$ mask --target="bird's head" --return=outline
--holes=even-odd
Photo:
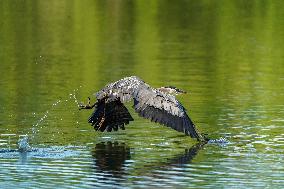
[[[157,89],[160,90],[162,92],[176,95],[181,94],[186,94],[187,92],[177,88],[173,86],[168,86],[164,87],[161,87]]]

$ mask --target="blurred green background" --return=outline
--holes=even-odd
[[[16,147],[17,136],[24,134],[33,135],[32,145],[93,145],[102,141],[114,141],[125,142],[138,155],[130,156],[138,167],[144,167],[147,162],[159,162],[161,157],[172,157],[196,142],[169,128],[152,123],[136,116],[129,103],[128,107],[136,121],[130,124],[125,131],[114,133],[97,133],[86,123],[91,111],[77,111],[77,101],[83,101],[108,83],[127,76],[136,75],[154,87],[170,85],[189,91],[188,95],[178,97],[188,110],[189,114],[201,132],[207,133],[214,138],[225,137],[233,143],[226,148],[207,147],[196,157],[197,167],[204,165],[219,170],[220,175],[205,168],[195,174],[195,179],[203,181],[190,185],[199,188],[204,186],[225,187],[235,184],[253,187],[258,186],[279,187],[283,186],[283,165],[267,170],[271,166],[283,161],[284,143],[283,130],[284,114],[284,49],[284,2],[279,0],[222,0],[218,1],[208,0],[182,0],[178,1],[162,0],[109,0],[105,1],[53,0],[46,1],[30,0],[18,0],[14,1],[2,0],[0,4],[0,121],[1,147],[7,147],[7,134],[14,136],[11,146]],[[177,175],[172,182],[164,186],[181,187],[189,185],[192,171],[185,175]],[[141,175],[149,169],[137,173],[135,167],[127,173],[131,175]],[[224,176],[227,172],[231,172],[234,166],[240,166],[235,175]],[[247,177],[247,168],[250,164],[253,177]],[[223,164],[212,163],[223,158]],[[149,176],[153,183],[155,176]],[[144,150],[151,147],[150,153]],[[163,173],[170,177],[172,173]],[[209,178],[202,178],[206,173]],[[46,183],[43,179],[38,183]]]

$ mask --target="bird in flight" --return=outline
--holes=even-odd
[[[123,130],[125,129],[125,125],[129,124],[129,122],[134,120],[128,110],[123,104],[134,99],[134,103],[133,107],[139,116],[164,125],[197,139],[199,141],[205,140],[204,136],[198,132],[197,128],[187,114],[185,109],[180,102],[176,99],[175,95],[187,92],[172,86],[153,88],[136,76],[126,77],[115,82],[109,84],[96,93],[97,102],[91,105],[89,96],[87,105],[81,104],[79,105],[79,109],[91,109],[95,107],[94,111],[89,118],[88,121],[94,128],[94,129],[102,132],[105,130],[109,132],[118,130],[119,128]]]

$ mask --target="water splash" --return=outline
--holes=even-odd
[[[70,92],[69,97],[65,98],[67,99],[61,100],[57,100],[53,103],[52,104],[50,109],[46,111],[42,117],[34,124],[33,125],[31,129],[31,139],[33,139],[38,132],[43,128],[41,126],[39,129],[39,127],[48,117],[49,113],[55,109],[58,105],[64,102],[68,102],[70,99],[74,99],[74,103],[78,106],[79,106],[79,104],[78,100],[76,96],[76,92],[83,86],[79,86],[79,88],[73,90],[73,93],[71,93]],[[30,132],[27,133],[30,134]],[[35,113],[34,114],[35,116]]]
[[[71,93],[69,94],[70,98],[73,98],[75,103],[76,103],[78,107],[80,104],[78,101],[77,96],[76,98],[76,93],[78,90],[79,89],[75,89],[74,91],[73,89],[73,94]],[[83,86],[78,87],[80,88]]]
[[[28,135],[20,135],[19,137],[23,136],[23,138],[19,138],[18,143],[18,151],[21,152],[26,152],[30,150],[31,148],[28,142]]]
[[[7,140],[8,149],[2,150],[1,152],[9,151],[22,152],[29,152],[33,151],[33,149],[29,144],[29,140],[33,140],[38,132],[43,128],[43,126],[39,126],[48,118],[49,113],[55,109],[55,107],[56,107],[63,102],[67,102],[71,99],[74,99],[74,103],[78,106],[79,104],[78,100],[76,96],[76,92],[83,86],[81,86],[78,88],[73,90],[73,93],[70,93],[68,97],[64,100],[57,100],[53,103],[52,104],[50,109],[46,111],[42,117],[34,124],[32,126],[31,131],[27,132],[27,134],[23,135],[19,135],[19,138],[17,144],[18,149],[16,150],[11,150],[11,146],[10,141],[11,141],[10,136],[12,134],[1,134],[1,136],[8,136],[8,142]],[[33,116],[36,117],[36,113],[33,113]]]
[[[49,114],[60,104],[63,102],[67,102],[74,99],[74,103],[78,106],[79,104],[78,100],[76,96],[76,92],[83,86],[81,86],[78,88],[73,90],[73,93],[70,93],[68,97],[66,99],[62,100],[57,100],[53,103],[52,104],[50,109],[46,111],[42,117],[34,124],[32,126],[31,131],[27,132],[27,134],[23,135],[19,135],[19,138],[17,144],[17,149],[12,149],[11,146],[11,136],[15,136],[17,134],[0,134],[0,136],[4,136],[8,137],[7,144],[8,148],[4,149],[0,149],[0,154],[12,153],[16,154],[20,152],[20,154],[29,153],[35,153],[40,151],[41,156],[46,153],[46,149],[42,148],[44,149],[39,150],[30,146],[29,141],[31,141],[39,131],[43,128],[42,123],[47,119]],[[52,148],[48,149],[47,151],[57,152],[58,151],[65,151],[65,149]],[[72,151],[67,153],[72,156]],[[33,116],[36,117],[36,113],[33,113]]]
[[[230,143],[230,141],[228,139],[221,137],[218,139],[210,139],[208,142],[208,144],[215,144],[219,145],[224,146]]]

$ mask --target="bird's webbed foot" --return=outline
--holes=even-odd
[[[88,99],[87,104],[83,104],[82,102],[78,105],[79,109],[79,110],[84,109],[92,109],[96,104],[95,102],[92,106],[90,102],[90,97],[88,97]]]

